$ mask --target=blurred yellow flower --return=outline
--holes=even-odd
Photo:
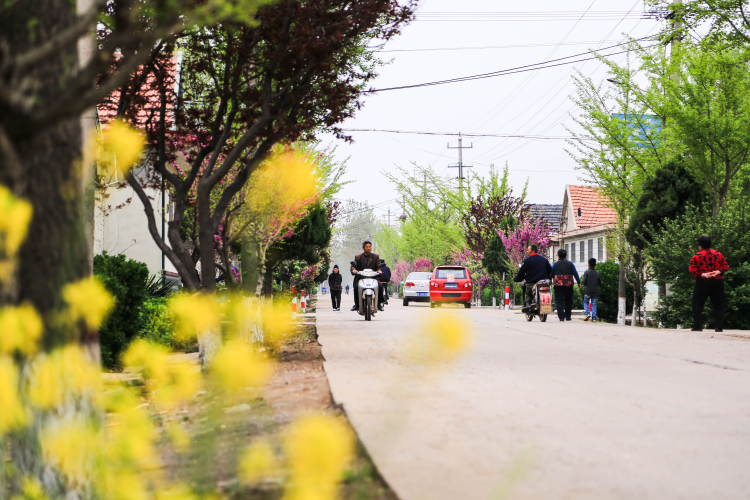
[[[68,305],[70,318],[73,321],[83,320],[89,330],[96,330],[101,324],[106,316],[114,305],[114,299],[101,282],[95,277],[83,279],[77,282],[66,285],[62,291],[63,298]]]
[[[337,498],[338,488],[343,472],[354,455],[354,438],[349,428],[340,420],[333,417],[311,415],[300,418],[284,437],[284,444],[289,463],[291,478],[284,499],[289,500],[332,500]]]
[[[296,325],[291,316],[288,304],[275,303],[275,304],[268,306],[263,309],[263,320],[264,332],[270,341],[278,341],[282,336],[290,334],[294,329]]]
[[[116,120],[108,125],[108,127],[103,134],[102,145],[105,153],[113,154],[116,165],[116,170],[124,175],[140,160],[144,148],[145,140],[143,133],[131,127],[121,120]]]
[[[48,498],[41,484],[35,477],[28,476],[23,479],[22,491],[21,495],[14,498],[14,500],[45,500]]]
[[[473,332],[468,324],[448,315],[439,314],[432,316],[423,329],[417,333],[413,339],[413,352],[417,360],[452,362],[467,351],[473,343]]]
[[[7,432],[21,427],[26,424],[28,415],[19,397],[18,390],[18,374],[16,366],[10,357],[6,356],[0,356],[0,410],[0,436]]]
[[[81,480],[100,462],[100,453],[104,446],[101,433],[85,420],[79,417],[68,421],[48,423],[43,427],[40,438],[41,445],[46,464],[55,467],[69,480]]]
[[[0,185],[0,250],[5,253],[5,257],[13,257],[26,237],[28,226],[32,216],[33,210],[31,204],[24,200],[16,197],[7,187]]]
[[[220,327],[219,307],[214,296],[206,294],[193,294],[191,295],[179,295],[169,301],[169,306],[175,317],[175,338],[180,341],[184,341],[193,337],[199,332],[212,331]]]
[[[71,398],[78,398],[87,397],[99,405],[102,392],[102,380],[99,366],[88,358],[83,348],[77,345],[68,345],[49,354],[41,357],[31,365],[29,393],[29,400],[38,408],[47,409],[56,407],[63,404]]]
[[[179,452],[183,452],[187,450],[190,444],[190,437],[183,427],[181,427],[178,423],[172,422],[165,427],[170,440]]]
[[[180,403],[193,397],[200,388],[201,380],[201,375],[195,367],[183,362],[169,362],[167,356],[170,352],[162,346],[150,344],[143,340],[136,340],[129,348],[123,357],[123,362],[126,366],[142,372],[149,390],[153,395],[155,402],[168,409]]]
[[[227,343],[217,351],[211,366],[211,374],[221,388],[231,392],[241,391],[247,387],[261,385],[269,378],[272,372],[271,363],[262,357],[242,341],[232,341]]]
[[[159,490],[156,494],[156,500],[198,500],[189,487],[182,485],[175,485],[170,487]],[[209,496],[206,500],[210,500]]]
[[[42,333],[43,327],[41,319],[34,308],[29,304],[24,304],[17,307],[7,307],[0,310],[0,349],[0,353],[10,354],[16,351],[27,355],[32,354],[36,351],[38,347],[37,342]]]
[[[140,472],[129,467],[118,467],[113,463],[103,469],[103,475],[99,482],[98,488],[100,497],[104,497],[110,500],[147,500],[151,498],[145,484]]]
[[[243,454],[240,460],[238,470],[238,474],[241,481],[248,483],[256,482],[262,479],[280,475],[281,471],[281,466],[271,445],[267,440],[259,440],[251,445]]]

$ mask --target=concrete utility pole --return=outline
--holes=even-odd
[[[447,147],[449,149],[458,149],[458,165],[449,165],[449,168],[459,168],[459,173],[458,177],[459,181],[459,187],[461,195],[463,191],[463,180],[465,179],[463,175],[463,168],[472,168],[472,165],[464,165],[463,162],[463,154],[462,156],[463,149],[473,149],[473,144],[467,148],[462,145],[462,137],[459,131],[458,147],[451,147],[449,143]]]

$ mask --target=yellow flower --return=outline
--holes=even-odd
[[[470,348],[473,342],[473,333],[468,325],[451,316],[445,315],[433,315],[424,329],[419,332],[413,339],[413,350],[415,357],[418,361],[429,362],[433,361],[450,362],[456,359]]]
[[[170,301],[169,306],[175,316],[175,338],[182,341],[192,338],[198,332],[203,332],[217,330],[220,326],[219,308],[214,296],[204,294],[194,294],[192,295],[179,295]]]
[[[0,409],[0,436],[7,432],[21,427],[26,424],[28,416],[26,410],[20,400],[18,392],[18,373],[15,365],[11,359],[5,355],[0,358]]]
[[[200,389],[201,375],[195,367],[183,362],[172,363],[167,360],[168,350],[161,346],[150,344],[142,340],[138,340],[132,344],[123,357],[123,361],[126,366],[133,368],[142,372],[149,389],[153,394],[155,401],[166,408],[170,408],[177,404],[190,398]]]
[[[278,476],[281,472],[281,467],[272,447],[270,443],[266,440],[260,440],[249,447],[243,454],[240,460],[238,471],[239,477],[241,481],[249,483],[256,482],[264,478]]]
[[[172,422],[167,425],[166,430],[167,434],[175,447],[179,452],[183,452],[187,450],[190,443],[190,436],[179,424]]]
[[[95,276],[91,278],[86,278],[75,283],[68,284],[64,287],[62,292],[63,298],[68,305],[70,318],[74,321],[83,320],[89,330],[96,330],[114,305],[114,300],[111,294],[106,290],[104,286]]]
[[[341,420],[331,417],[312,415],[300,418],[286,435],[284,439],[284,444],[288,458],[291,476],[290,483],[285,495],[285,500],[332,500],[337,498],[338,487],[343,472],[354,455],[354,439],[350,430]]]
[[[43,453],[46,463],[56,468],[71,481],[86,477],[88,472],[99,462],[100,454],[104,444],[100,433],[82,418],[77,418],[61,423],[49,423],[43,428],[40,439]]]
[[[5,254],[8,257],[14,256],[20,246],[23,242],[26,236],[29,223],[31,219],[33,211],[31,204],[24,200],[15,197],[11,191],[4,186],[0,185],[0,248]]]
[[[117,171],[125,175],[140,159],[143,151],[145,142],[143,134],[139,131],[131,127],[121,120],[117,120],[109,124],[108,129],[104,132],[102,144],[105,152],[113,154]]]
[[[0,353],[10,354],[17,350],[22,353],[27,355],[35,353],[38,347],[37,342],[42,333],[43,327],[41,319],[34,308],[29,304],[24,304],[17,307],[8,307],[0,310]]]
[[[47,500],[47,496],[41,484],[36,478],[30,476],[26,476],[23,481],[22,491],[21,495],[14,498],[14,500]]]
[[[272,371],[270,362],[262,357],[247,346],[244,342],[238,341],[228,342],[218,350],[212,362],[211,373],[221,388],[233,392],[242,391],[245,387],[262,385],[270,376]]]
[[[39,408],[47,409],[62,405],[70,397],[80,398],[88,397],[98,404],[101,396],[102,382],[100,370],[97,364],[89,360],[83,348],[77,345],[69,345],[39,358],[31,367],[30,377],[29,398],[32,403]]]

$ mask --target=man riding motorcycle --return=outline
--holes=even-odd
[[[549,280],[551,276],[552,268],[548,260],[537,253],[538,249],[537,245],[532,244],[527,249],[527,256],[514,279],[515,282],[526,281],[524,288],[524,298],[525,306],[521,311],[525,313],[528,312],[530,307],[533,302],[533,288],[536,283],[543,280]]]
[[[359,295],[357,285],[360,278],[357,272],[367,269],[383,274],[379,267],[380,259],[377,254],[372,253],[372,243],[367,240],[363,242],[363,253],[355,256],[351,270],[352,275],[354,275],[354,281],[352,286],[354,291],[354,305],[351,309],[351,311],[357,311],[359,308]],[[379,301],[378,306],[378,311],[384,311],[383,305]]]

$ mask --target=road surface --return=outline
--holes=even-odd
[[[431,308],[425,304],[402,305],[395,300],[369,323],[342,304],[342,312],[333,312],[324,297],[318,303],[318,331],[333,397],[341,404],[384,477],[402,500],[577,499],[750,499],[750,336],[669,330],[644,329],[575,321],[562,323],[552,316],[547,323],[527,322],[521,314],[489,309]],[[474,346],[456,362],[426,366],[413,362],[413,334],[425,331],[437,313],[460,319],[474,334]]]

